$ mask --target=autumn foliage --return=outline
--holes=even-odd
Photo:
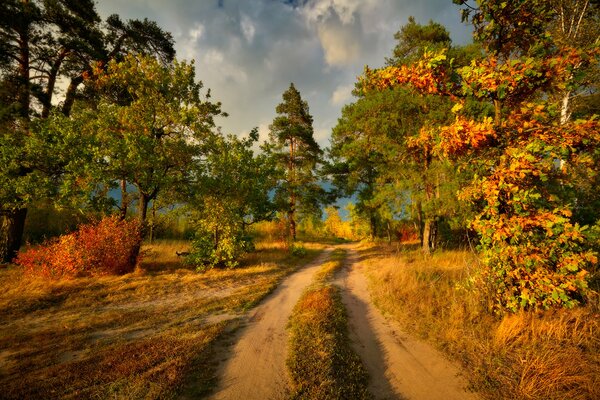
[[[597,269],[598,261],[594,226],[585,226],[577,215],[586,196],[581,191],[582,183],[593,181],[600,173],[600,126],[596,119],[571,121],[560,118],[560,111],[547,95],[570,87],[578,69],[598,56],[595,51],[578,51],[566,48],[544,57],[516,57],[502,61],[495,57],[473,61],[471,65],[452,70],[452,60],[447,60],[444,52],[428,53],[414,66],[390,67],[375,71],[367,70],[362,80],[364,90],[381,90],[399,85],[408,86],[422,95],[435,94],[450,97],[454,102],[455,121],[447,126],[435,126],[422,129],[418,136],[410,140],[412,144],[440,157],[453,159],[460,164],[461,157],[469,156],[468,162],[478,164],[480,173],[461,193],[460,198],[477,206],[479,212],[471,223],[480,236],[480,247],[485,267],[481,272],[480,282],[495,310],[542,309],[573,306],[584,301],[588,293],[588,276]],[[495,115],[473,115],[463,109],[466,99],[494,105]]]
[[[140,229],[137,221],[122,220],[113,216],[104,218],[98,222],[82,225],[74,232],[50,240],[38,246],[32,247],[20,253],[14,262],[24,267],[26,274],[58,279],[86,276],[99,276],[132,272],[137,262],[136,255],[141,242]]]

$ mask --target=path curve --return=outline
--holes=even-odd
[[[312,281],[313,275],[328,258],[332,249],[327,249],[321,254],[315,260],[285,279],[271,295],[260,305],[249,313],[247,325],[239,331],[234,339],[235,343],[225,363],[220,367],[218,375],[218,387],[210,398],[216,400],[247,400],[284,399],[289,397],[289,380],[286,365],[286,352],[288,338],[286,328],[293,308],[296,304],[304,290]]]
[[[365,365],[370,375],[369,389],[376,399],[443,400],[465,400],[478,399],[475,394],[465,390],[467,383],[459,374],[460,370],[441,355],[438,351],[428,344],[407,335],[392,321],[387,320],[373,304],[369,293],[367,280],[364,274],[364,267],[360,263],[359,256],[352,246],[347,246],[348,256],[346,264],[336,279],[336,283],[342,287],[342,299],[348,311],[350,336],[353,346]]]

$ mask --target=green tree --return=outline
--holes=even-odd
[[[319,202],[324,191],[318,184],[316,168],[321,159],[322,151],[313,136],[313,119],[309,112],[308,103],[302,99],[299,92],[292,83],[289,88],[283,94],[283,102],[275,108],[278,115],[270,126],[270,139],[264,148],[275,160],[281,172],[282,179],[276,189],[275,199],[279,209],[287,214],[290,240],[296,240],[297,212],[308,214],[319,211]]]
[[[270,192],[276,185],[276,171],[273,159],[264,154],[255,155],[252,148],[258,140],[258,133],[255,128],[247,138],[243,139],[232,136],[224,137],[220,135],[214,135],[208,139],[203,147],[203,156],[195,160],[193,166],[195,170],[186,194],[181,199],[186,202],[189,215],[196,229],[189,261],[201,268],[223,264],[230,267],[237,266],[239,255],[253,249],[251,238],[246,229],[254,223],[272,219],[275,214],[275,208],[270,198]]]
[[[56,83],[61,78],[73,79],[67,93],[63,108],[67,114],[77,94],[77,88],[95,60],[107,61],[129,50],[142,49],[168,58],[174,55],[172,38],[150,21],[129,21],[125,24],[113,15],[103,27],[92,1],[7,0],[0,3],[0,105],[0,134],[4,151],[0,173],[3,184],[0,190],[0,258],[4,261],[10,261],[20,246],[28,205],[39,194],[39,190],[23,192],[34,187],[23,183],[33,180],[27,175],[45,173],[56,180],[65,164],[46,162],[46,167],[52,164],[53,170],[35,168],[39,166],[36,154],[27,154],[25,150],[33,147],[25,143],[30,140],[37,141],[37,125],[31,122],[49,117],[52,109]],[[54,159],[64,158],[58,154],[51,154]],[[47,146],[54,149],[53,142]],[[46,133],[41,136],[51,139]]]
[[[361,212],[370,222],[372,236],[376,236],[387,229],[390,239],[392,220],[399,217],[412,217],[419,227],[424,251],[429,252],[435,247],[437,240],[437,223],[442,218],[447,218],[466,211],[458,204],[455,193],[464,179],[452,162],[436,155],[431,146],[419,146],[421,128],[449,122],[451,104],[449,100],[435,96],[415,96],[410,86],[382,92],[355,93],[360,96],[356,102],[345,107],[332,134],[332,144],[329,154],[334,163],[329,169],[335,184],[346,195],[357,194],[357,212]],[[430,21],[428,25],[420,25],[411,17],[408,22],[395,36],[398,41],[392,58],[387,59],[388,65],[408,67],[417,61],[428,48],[441,49],[451,45],[448,31],[441,25]],[[481,53],[476,46],[450,47],[460,64],[465,64]]]
[[[114,182],[123,182],[136,188],[138,217],[143,229],[146,221],[148,206],[162,191],[178,191],[188,180],[188,167],[201,153],[201,146],[212,134],[215,116],[222,115],[220,104],[211,102],[209,90],[204,96],[202,83],[195,80],[195,69],[193,63],[175,61],[166,67],[153,57],[130,55],[120,62],[112,61],[105,70],[99,70],[95,81],[101,97],[88,128],[89,135],[95,135],[98,146],[96,150],[96,179],[109,185]]]

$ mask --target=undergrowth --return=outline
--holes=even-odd
[[[571,310],[509,314],[499,317],[493,315],[484,307],[485,299],[479,298],[471,286],[469,279],[478,267],[477,256],[465,251],[440,251],[431,256],[424,256],[417,251],[405,249],[398,252],[378,246],[365,249],[362,253],[369,261],[372,297],[380,308],[402,324],[407,330],[433,342],[452,357],[461,361],[471,378],[471,386],[488,399],[600,399],[600,310],[597,302]]]
[[[368,376],[358,356],[353,352],[348,338],[347,315],[340,294],[340,289],[328,282],[343,264],[345,253],[337,249],[332,256],[332,260],[324,264],[315,277],[314,283],[303,295],[295,307],[290,320],[290,348],[287,363],[293,383],[292,399],[367,399],[371,398],[367,390]]]

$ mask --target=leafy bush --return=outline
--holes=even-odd
[[[239,259],[243,254],[254,250],[254,244],[251,237],[236,229],[234,225],[224,225],[213,230],[205,229],[202,226],[197,230],[192,243],[190,255],[186,258],[186,262],[197,267],[201,271],[220,266],[231,268],[237,267],[239,263]]]
[[[305,256],[307,252],[305,248],[301,245],[296,244],[292,244],[290,248],[290,253],[295,256],[300,257],[301,257]]]
[[[81,225],[77,231],[47,241],[40,245],[19,253],[14,263],[24,266],[26,274],[39,275],[50,278],[71,278],[83,276],[94,276],[127,273],[133,271],[137,262],[136,256],[141,242],[140,226],[136,221],[121,220],[114,216],[105,218],[96,223]]]

